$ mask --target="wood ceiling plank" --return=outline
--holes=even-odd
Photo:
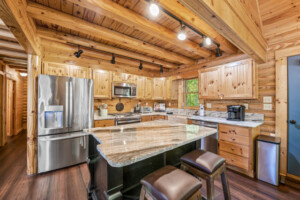
[[[1,40],[0,38],[0,48],[11,50],[13,50],[25,52],[24,48],[18,43],[17,42],[13,42],[5,40]]]
[[[34,18],[38,19],[74,30],[76,30],[89,35],[111,41],[120,45],[126,46],[130,48],[134,48],[137,50],[145,52],[143,53],[148,53],[167,60],[172,62],[185,63],[190,63],[188,64],[194,63],[194,60],[186,57],[166,50],[158,47],[125,35],[108,29],[88,22],[61,12],[55,10],[32,2],[28,2],[27,10],[30,16]]]
[[[233,45],[221,35],[205,22],[198,16],[186,7],[179,2],[178,1],[170,0],[157,0],[158,4],[166,10],[173,14],[180,19],[186,23],[190,26],[202,33],[206,35],[220,44],[221,51],[222,50],[226,52],[226,53],[233,54],[237,52],[237,48]]]
[[[15,37],[9,30],[5,29],[0,29],[0,39],[12,41],[17,41],[17,39]]]
[[[112,19],[120,22],[146,33],[154,36],[158,34],[160,39],[165,41],[180,48],[184,48],[186,50],[199,55],[203,57],[212,57],[212,52],[201,47],[197,44],[189,40],[181,41],[177,39],[177,33],[174,32],[167,28],[149,20],[131,10],[128,9],[110,0],[100,0],[102,1],[90,0],[85,1],[77,0],[68,0],[70,1],[92,11],[103,14],[108,17]]]
[[[27,58],[27,54],[25,53],[13,51],[5,49],[0,49],[0,56],[15,58],[20,58],[25,59]]]

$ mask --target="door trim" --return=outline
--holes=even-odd
[[[281,176],[286,177],[287,175],[287,148],[288,126],[287,122],[288,118],[288,92],[287,94],[288,86],[288,77],[287,58],[291,56],[300,55],[300,45],[297,46],[295,46],[283,49],[278,50],[275,52],[276,80],[276,110],[275,108],[276,115],[275,132],[276,136],[281,138],[280,173]]]

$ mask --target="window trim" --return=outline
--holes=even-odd
[[[197,77],[192,77],[194,78],[190,78],[184,79],[184,88],[183,92],[184,98],[183,96],[184,102],[184,108],[187,109],[199,109],[200,104],[199,93],[199,78]],[[198,92],[189,92],[189,94],[197,94],[198,96],[199,102],[199,106],[187,106],[186,96],[187,94],[187,82],[188,80],[192,80],[194,79],[198,79]]]

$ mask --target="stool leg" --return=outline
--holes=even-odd
[[[229,191],[229,186],[226,173],[226,167],[224,167],[224,170],[221,175],[222,184],[224,196],[225,200],[231,200],[230,189]]]
[[[145,186],[142,186],[140,194],[140,196],[139,200],[146,200],[146,191],[144,187]]]
[[[208,177],[206,183],[207,181],[207,200],[214,200],[215,196],[214,191],[214,178],[210,176]]]

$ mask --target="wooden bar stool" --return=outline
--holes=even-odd
[[[201,194],[200,189],[202,185],[201,181],[189,174],[179,169],[172,166],[166,166],[148,175],[141,180],[142,185],[142,189],[140,195],[140,200],[150,199],[155,200],[201,200]]]
[[[199,150],[195,150],[181,157],[181,169],[182,169],[198,177],[205,179],[207,183],[207,198],[208,200],[212,200],[215,198],[214,189],[214,181],[217,176],[221,175],[222,184],[224,196],[226,200],[230,200],[231,199],[229,187],[227,179],[225,159],[220,156],[210,152]]]

